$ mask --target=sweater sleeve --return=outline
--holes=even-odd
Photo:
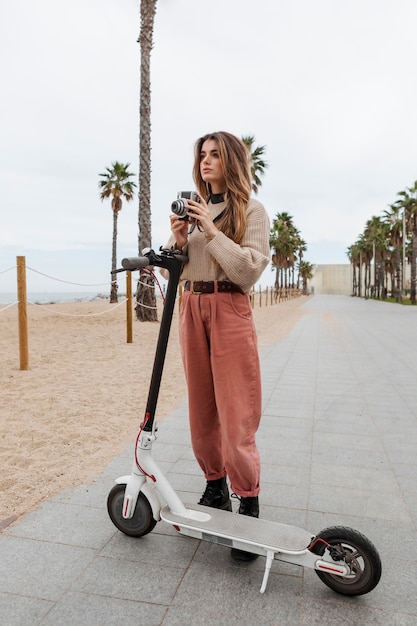
[[[229,280],[237,284],[245,291],[249,291],[259,278],[270,260],[269,235],[270,226],[268,216],[262,204],[253,200],[249,205],[246,231],[242,242],[238,244],[229,239],[224,233],[220,232],[207,244],[207,249],[220,265]]]

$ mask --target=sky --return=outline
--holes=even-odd
[[[381,215],[417,177],[416,148],[417,143],[415,59],[417,5],[413,0],[248,0],[158,0],[151,60],[152,116],[152,181],[151,198],[153,247],[158,248],[168,240],[170,206],[179,189],[194,189],[191,174],[195,139],[209,132],[225,130],[240,136],[254,134],[256,145],[264,145],[268,166],[258,196],[272,220],[277,213],[288,211],[308,246],[305,259],[314,264],[347,263],[346,248],[355,242],[372,215]],[[1,98],[0,103],[0,293],[16,290],[16,256],[26,256],[28,291],[106,291],[110,279],[112,232],[111,202],[99,200],[99,174],[115,160],[129,164],[137,182],[139,160],[140,0],[18,0],[0,3]],[[124,204],[118,220],[118,259],[138,254],[138,199]],[[264,286],[274,283],[269,266],[260,280]]]

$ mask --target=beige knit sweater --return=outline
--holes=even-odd
[[[260,277],[270,259],[269,236],[270,229],[269,218],[263,205],[255,199],[250,199],[247,209],[247,223],[245,235],[241,243],[237,244],[220,231],[211,241],[196,227],[188,237],[188,242],[182,251],[187,255],[189,260],[184,266],[180,279],[182,283],[186,281],[197,281],[228,280],[240,286],[244,292],[248,292]],[[213,219],[225,209],[226,202],[212,204],[208,204]],[[175,240],[172,235],[166,247],[174,246]],[[213,263],[214,259],[218,263]]]

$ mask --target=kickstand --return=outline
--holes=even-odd
[[[265,568],[264,574],[261,587],[260,589],[260,593],[264,593],[266,589],[268,579],[273,560],[274,560],[274,555],[275,553],[271,550],[267,550],[267,554]]]

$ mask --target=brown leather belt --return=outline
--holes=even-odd
[[[217,291],[220,293],[232,292],[236,292],[244,294],[243,290],[239,286],[234,283],[227,281],[186,281],[184,287],[185,290],[190,291],[195,294],[208,294],[215,293],[216,289],[214,288],[217,282]]]

